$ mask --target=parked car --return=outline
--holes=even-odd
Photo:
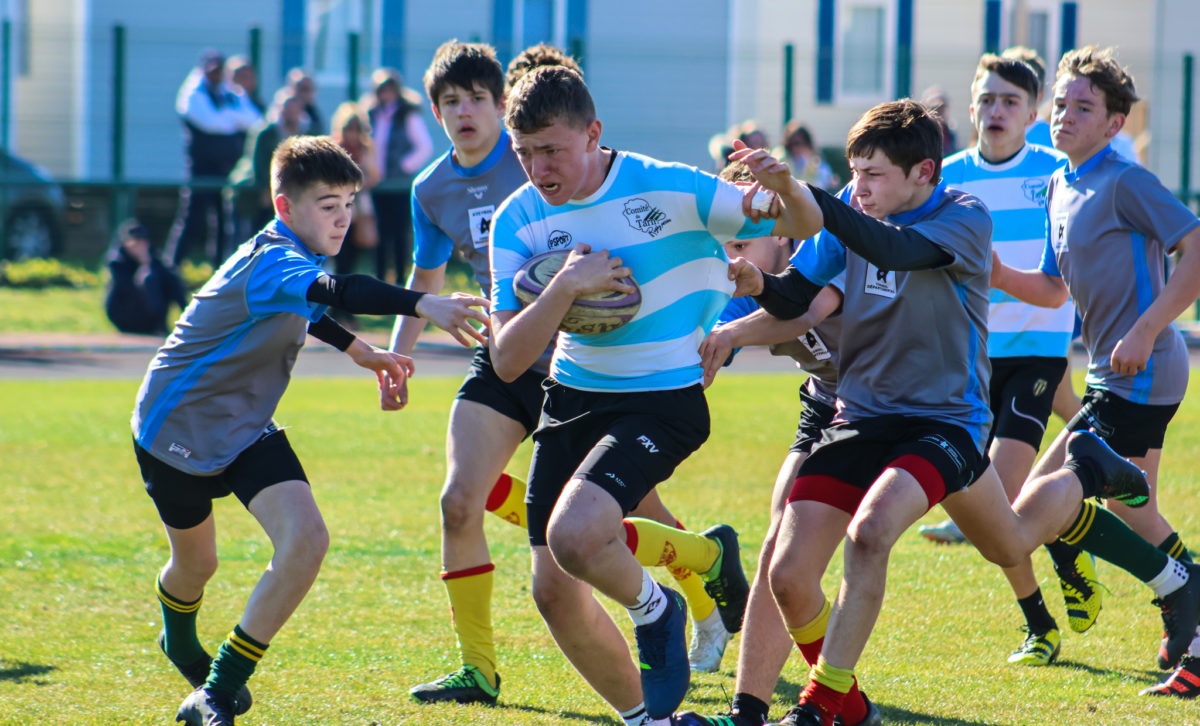
[[[62,222],[66,209],[63,188],[55,183],[47,172],[36,165],[12,155],[4,149],[0,150],[0,258],[17,259],[54,256],[60,251],[63,237]]]

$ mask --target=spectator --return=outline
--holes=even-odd
[[[376,274],[380,279],[388,280],[389,256],[395,257],[395,282],[402,283],[406,278],[412,255],[411,228],[411,187],[414,177],[432,157],[432,141],[420,113],[420,98],[404,86],[398,73],[390,69],[378,69],[372,76],[374,87],[369,99],[369,118],[381,180],[372,194],[379,232],[379,243],[376,248]]]
[[[358,104],[351,102],[344,102],[337,108],[332,119],[330,132],[333,140],[346,150],[363,171],[364,179],[363,186],[356,198],[354,214],[346,240],[334,261],[336,274],[349,274],[355,272],[359,251],[378,246],[378,229],[372,197],[367,192],[379,182],[380,176],[369,122]]]
[[[129,219],[119,227],[108,261],[111,280],[105,303],[106,315],[120,332],[165,335],[167,331],[167,317],[170,303],[174,302],[182,309],[188,302],[182,280],[153,253],[148,231],[137,220]]]
[[[254,232],[267,224],[275,215],[270,192],[270,167],[272,155],[277,146],[286,138],[303,133],[304,109],[301,99],[290,88],[284,87],[277,92],[268,117],[269,122],[259,128],[253,136],[247,139],[244,154],[229,177],[234,189],[235,207],[239,239],[249,238]]]
[[[247,130],[261,122],[261,115],[243,90],[224,80],[224,57],[217,51],[207,51],[179,88],[175,107],[183,122],[189,181],[221,184],[227,178],[241,155]],[[171,266],[179,266],[197,240],[204,240],[210,233],[214,240],[211,257],[214,265],[219,265],[225,257],[228,234],[226,227],[226,212],[220,188],[195,188],[190,184],[181,189],[179,211],[170,235],[166,256]],[[210,228],[210,215],[216,219]]]
[[[226,78],[234,86],[240,88],[261,115],[266,113],[267,109],[260,97],[257,70],[245,56],[235,55],[226,60],[225,66]]]
[[[303,133],[313,135],[323,134],[325,127],[323,118],[316,104],[317,91],[313,77],[301,68],[293,68],[288,73],[286,79],[286,86],[301,100],[305,116],[304,129]]]
[[[793,120],[786,125],[784,137],[784,145],[775,151],[775,155],[782,159],[791,167],[793,176],[826,190],[833,191],[841,182],[815,148],[810,131],[798,121]]]
[[[713,173],[718,173],[729,165],[729,156],[733,153],[732,138],[729,132],[722,132],[713,135],[710,139],[708,145],[708,151],[713,163]]]
[[[758,126],[757,122],[748,119],[736,127],[736,133],[734,137],[740,140],[752,149],[766,149],[770,147],[769,141],[765,132]]]
[[[935,85],[927,89],[922,95],[922,103],[931,110],[941,126],[943,147],[943,157],[949,156],[955,153],[958,149],[957,139],[950,113],[948,96],[940,86]]]

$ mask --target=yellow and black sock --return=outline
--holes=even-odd
[[[213,662],[206,684],[208,688],[234,695],[245,685],[269,646],[250,637],[238,624],[221,645]]]
[[[1078,517],[1061,537],[1062,541],[1080,548],[1125,570],[1143,582],[1148,583],[1164,570],[1168,562],[1167,554],[1144,540],[1114,514],[1088,500],[1084,500]]]
[[[488,563],[477,567],[445,573],[441,576],[446,587],[450,602],[453,626],[457,636],[463,664],[477,667],[492,686],[496,685],[496,657],[490,607],[494,576],[494,564]]]
[[[205,652],[197,636],[196,623],[198,612],[204,596],[190,602],[178,599],[166,592],[160,578],[156,582],[156,591],[163,615],[164,635],[163,647],[167,655],[173,662],[183,665],[190,665],[204,656]]]

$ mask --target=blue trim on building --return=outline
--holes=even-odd
[[[1000,53],[1002,4],[1002,0],[985,0],[984,49],[985,53]]]
[[[281,30],[282,34],[280,78],[285,78],[287,73],[291,68],[304,66],[304,52],[306,36],[305,22],[306,8],[305,0],[282,0],[282,7]]]
[[[895,98],[911,97],[913,21],[913,0],[898,0],[897,9],[897,31],[895,79]]]
[[[1061,9],[1061,20],[1060,55],[1076,48],[1077,38],[1078,3],[1073,1],[1062,2]]]
[[[404,66],[404,45],[406,29],[406,0],[382,0],[381,9],[381,31],[380,60],[382,66],[396,69],[403,75],[405,71]]]
[[[834,99],[834,64],[835,0],[819,0],[818,6],[817,29],[816,88],[816,102],[820,104],[832,104]]]
[[[566,48],[569,54],[579,63],[580,67],[586,71],[588,0],[567,0],[566,35]]]
[[[515,53],[513,42],[514,5],[513,0],[493,0],[492,27],[492,44],[502,65],[506,66]]]

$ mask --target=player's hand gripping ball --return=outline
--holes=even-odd
[[[567,333],[586,335],[605,333],[616,329],[627,323],[637,314],[642,301],[640,289],[632,277],[627,279],[634,291],[626,293],[613,291],[590,294],[576,298],[558,328]],[[538,254],[524,263],[514,277],[514,291],[523,306],[532,303],[544,290],[554,276],[563,266],[570,251],[557,250]]]

